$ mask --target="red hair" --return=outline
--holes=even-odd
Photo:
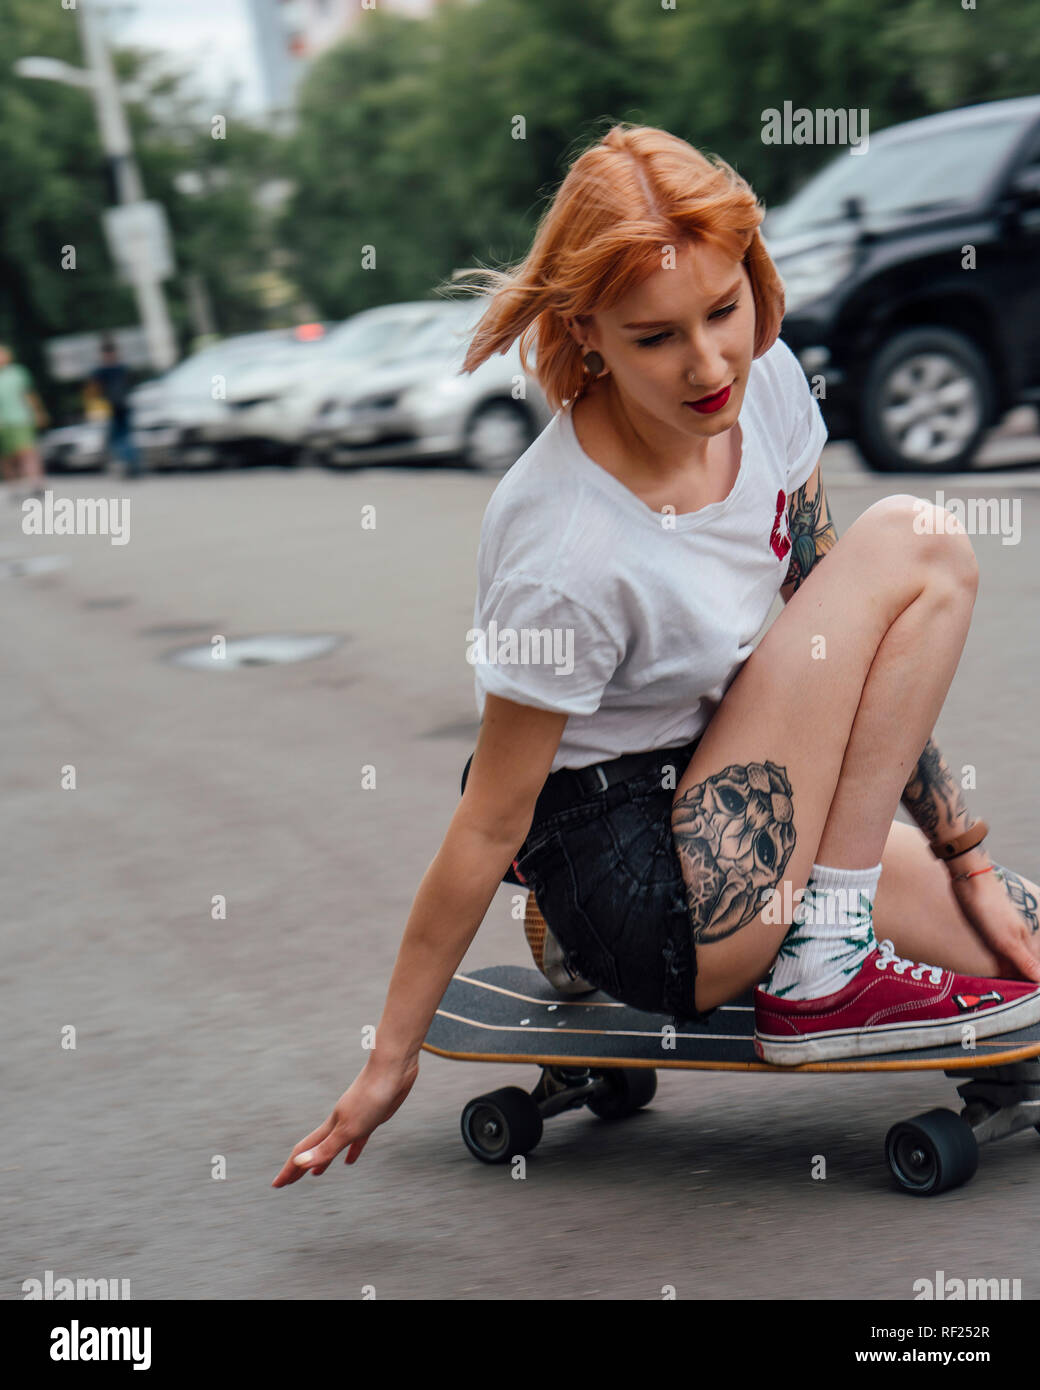
[[[766,212],[747,182],[719,157],[705,155],[683,140],[659,128],[621,122],[576,158],[540,221],[529,254],[517,265],[505,271],[479,266],[456,272],[453,282],[463,275],[482,277],[491,287],[489,305],[473,333],[461,371],[472,372],[493,354],[506,351],[520,334],[520,362],[537,378],[553,410],[579,395],[589,379],[583,368],[580,351],[564,320],[608,308],[661,266],[662,248],[684,241],[710,242],[744,264],[750,280],[756,313],[754,358],[769,350],[778,335],[785,305],[782,282],[757,230]],[[537,362],[531,369],[527,353],[537,344]]]

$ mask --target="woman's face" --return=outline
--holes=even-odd
[[[675,248],[674,266],[662,266],[611,308],[578,320],[576,326],[586,328],[582,347],[599,351],[631,423],[663,438],[671,430],[690,438],[706,438],[723,432],[737,421],[753,356],[755,313],[750,281],[743,264],[708,244],[682,243]],[[699,412],[689,404],[725,391],[730,393],[716,410]]]

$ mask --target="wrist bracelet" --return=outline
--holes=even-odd
[[[950,876],[954,880],[969,879],[972,877],[989,872],[994,871],[996,866],[991,864],[986,868],[962,874],[955,874]]]
[[[949,860],[977,846],[988,835],[989,827],[983,819],[979,819],[967,830],[949,840],[929,845],[934,856],[942,860]]]

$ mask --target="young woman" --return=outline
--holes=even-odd
[[[532,889],[571,971],[628,1003],[693,1021],[755,985],[759,1055],[780,1064],[960,1041],[965,1022],[981,1037],[1040,1019],[1038,885],[994,864],[930,733],[958,665],[979,581],[972,545],[950,514],[912,495],[889,495],[866,510],[839,541],[828,513],[818,462],[827,431],[800,367],[779,336],[784,291],[758,233],[763,209],[733,169],[661,130],[620,124],[576,160],[544,216],[528,258],[511,274],[484,271],[496,288],[462,367],[470,371],[523,333],[556,416],[496,489],[485,514],[478,559],[476,682],[482,722],[463,797],[413,903],[369,1061],[324,1122],[296,1145],[273,1186],[322,1172],[345,1147],[349,1164],[404,1100],[417,1077],[419,1048],[441,997],[511,863]],[[753,649],[778,592],[787,606]],[[892,821],[901,798],[920,828]]]

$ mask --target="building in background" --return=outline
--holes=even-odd
[[[295,88],[298,78],[299,60],[294,51],[288,11],[293,7],[282,0],[247,0],[254,31],[261,86],[261,102],[267,112],[285,111],[293,106]]]
[[[266,109],[271,113],[288,112],[294,107],[298,83],[309,65],[316,57],[364,23],[368,11],[362,8],[361,0],[248,0],[255,32]],[[380,11],[423,17],[435,9],[440,0],[375,0]]]

